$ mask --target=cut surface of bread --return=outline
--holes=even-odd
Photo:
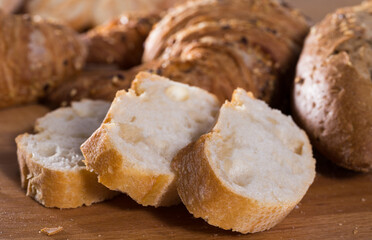
[[[73,208],[85,205],[91,205],[92,203],[102,201],[115,195],[115,192],[111,191],[98,182],[95,174],[86,170],[83,161],[83,156],[80,150],[80,145],[97,129],[104,118],[110,105],[108,102],[100,101],[84,100],[80,102],[74,102],[71,107],[62,108],[54,111],[37,120],[35,128],[36,134],[22,134],[16,138],[18,161],[20,166],[22,186],[27,189],[27,195],[32,197],[46,207],[69,208]]]
[[[243,89],[238,89],[234,92],[232,101],[226,103],[222,106],[218,120],[213,130],[179,152],[172,162],[173,169],[177,172],[178,180],[178,193],[189,211],[196,217],[200,217],[206,220],[209,224],[223,228],[244,233],[261,231],[269,229],[281,221],[296,205],[303,197],[311,184],[315,176],[315,161],[312,156],[312,149],[306,134],[296,126],[292,119],[275,110],[270,109],[264,102],[251,98]]]
[[[170,167],[170,162],[178,151],[210,130],[213,126],[219,107],[219,103],[214,95],[196,87],[191,87],[185,84],[177,83],[165,78],[141,71],[137,76],[128,92],[123,90],[118,92],[102,125],[81,147],[87,168],[97,173],[100,182],[112,190],[116,190],[126,193],[141,205],[162,206],[174,205],[180,201],[177,194],[175,176]]]

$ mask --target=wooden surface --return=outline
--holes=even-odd
[[[18,134],[32,129],[35,119],[43,114],[48,110],[40,106],[29,106],[0,111],[0,239],[229,239],[233,238],[248,239],[372,239],[372,174],[358,174],[338,168],[318,157],[317,176],[314,183],[303,200],[284,221],[271,230],[261,233],[244,235],[226,231],[210,226],[200,219],[194,219],[182,205],[169,208],[161,208],[143,207],[137,204],[124,194],[106,202],[70,210],[47,209],[25,195],[25,190],[21,189],[14,137]],[[61,226],[65,229],[56,235],[49,237],[39,233],[40,228]]]
[[[200,219],[194,219],[182,205],[169,208],[163,208],[141,207],[126,196],[122,195],[106,202],[87,207],[69,210],[46,209],[30,198],[25,196],[25,191],[20,188],[20,180],[14,138],[17,134],[31,130],[36,118],[46,113],[47,109],[40,106],[31,106],[14,108],[0,111],[0,239],[172,239],[263,239],[267,240],[276,239],[372,239],[372,174],[359,174],[341,169],[317,156],[317,176],[314,183],[303,200],[284,221],[272,229],[262,233],[244,235],[223,230],[210,226]],[[340,5],[348,5],[361,1],[344,0],[324,1],[292,0],[293,4],[300,7],[310,16],[317,20],[321,18],[325,13]],[[40,228],[61,226],[65,229],[56,235],[50,237],[39,233]]]

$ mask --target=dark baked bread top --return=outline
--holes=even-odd
[[[372,1],[368,1],[358,6],[340,9],[329,15],[320,23],[312,28],[311,32],[306,41],[297,69],[297,76],[295,81],[293,109],[298,121],[307,131],[314,143],[321,152],[336,163],[347,168],[360,171],[369,171],[372,167],[372,83],[371,79],[372,65]]]

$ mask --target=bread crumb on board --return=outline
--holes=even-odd
[[[40,233],[44,233],[48,235],[49,236],[54,235],[62,231],[63,229],[63,227],[61,226],[57,226],[59,227],[46,228],[48,227],[43,228],[38,232]]]

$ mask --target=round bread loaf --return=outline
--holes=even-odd
[[[0,71],[0,108],[34,101],[43,96],[57,85],[65,80],[73,77],[83,66],[85,62],[86,52],[86,48],[75,32],[69,28],[41,18],[37,16],[31,17],[27,15],[19,16],[9,15],[0,13],[0,60],[1,64]]]
[[[340,166],[357,171],[368,171],[372,169],[372,83],[371,79],[372,67],[372,1],[368,1],[358,6],[340,9],[329,15],[320,23],[313,27],[305,43],[304,49],[297,67],[297,76],[295,80],[293,95],[293,112],[297,121],[307,132],[311,138],[313,143],[321,153]]]

